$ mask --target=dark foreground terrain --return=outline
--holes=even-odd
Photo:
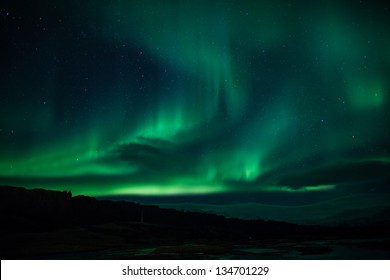
[[[304,226],[274,221],[229,219],[224,217],[211,214],[179,211],[171,209],[164,209],[154,206],[145,206],[129,202],[117,202],[82,196],[72,196],[70,192],[49,191],[40,189],[30,190],[22,188],[3,186],[0,190],[0,259],[221,259],[390,259],[390,225],[383,224],[355,227],[336,227]]]

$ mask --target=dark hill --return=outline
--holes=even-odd
[[[8,258],[144,258],[133,250],[152,247],[156,251],[149,257],[156,258],[179,257],[199,258],[205,254],[225,255],[234,248],[254,243],[263,246],[283,242],[299,242],[322,239],[339,238],[365,238],[369,235],[377,238],[378,233],[388,236],[389,231],[388,227],[375,228],[337,228],[313,226],[304,226],[281,222],[258,220],[247,220],[231,219],[212,214],[180,211],[172,209],[163,209],[156,206],[146,206],[131,202],[100,200],[85,196],[74,196],[68,191],[61,192],[38,189],[30,190],[18,187],[2,186],[0,190],[1,254],[2,259]],[[182,248],[183,244],[189,244],[190,248]],[[113,254],[112,250],[120,250],[120,253]]]
[[[300,226],[282,222],[255,220],[251,221],[236,219],[229,219],[219,215],[195,212],[187,212],[171,209],[158,208],[158,206],[142,205],[136,203],[121,201],[100,200],[86,196],[74,196],[68,191],[52,191],[41,189],[35,189],[29,190],[24,188],[4,186],[0,188],[0,213],[2,224],[13,231],[17,230],[40,231],[44,229],[53,229],[72,226],[91,225],[104,223],[127,222],[175,226],[185,228],[191,228],[198,235],[209,233],[207,229],[214,228],[214,232],[221,237],[245,237],[252,238],[256,236],[273,235],[289,230],[290,233],[299,232],[303,229],[313,231],[314,227]]]

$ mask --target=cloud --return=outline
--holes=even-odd
[[[179,152],[180,148],[172,143],[163,139],[140,137],[136,141],[121,145],[120,145],[113,151],[113,155],[119,159],[127,163],[131,166],[137,168],[137,174],[148,175],[145,179],[148,180],[148,176],[169,177],[186,174],[191,170],[190,166],[187,160],[186,155]]]
[[[284,167],[279,169],[272,170],[259,176],[252,180],[247,180],[243,179],[237,180],[227,180],[223,181],[224,185],[232,191],[236,190],[255,191],[276,191],[281,190],[282,186],[286,190],[298,190],[309,187],[318,187],[319,190],[323,186],[343,186],[348,189],[353,188],[358,191],[367,189],[368,183],[371,188],[380,189],[384,192],[383,188],[390,180],[390,163],[379,161],[361,161],[359,162],[342,162],[325,165],[321,167],[298,169],[288,169]]]
[[[390,173],[390,164],[385,162],[377,161],[365,161],[361,162],[355,162],[339,163],[327,166],[300,172],[291,173],[280,176],[277,180],[277,184],[283,186],[289,186],[293,188],[299,188],[307,186],[312,186],[328,184],[341,184],[356,183],[380,181],[389,177]]]

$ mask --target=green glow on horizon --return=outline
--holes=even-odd
[[[166,195],[187,194],[185,195],[192,194],[204,194],[219,193],[224,191],[224,188],[222,186],[212,185],[182,185],[170,184],[163,187],[160,185],[141,185],[136,187],[134,186],[127,187],[125,186],[120,186],[115,190],[111,192],[103,193],[105,195],[116,195],[114,194],[121,195],[127,194],[136,195]],[[102,195],[102,193],[95,193],[96,196]]]

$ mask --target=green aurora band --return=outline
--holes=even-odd
[[[75,194],[98,196],[133,194],[150,195],[204,194],[232,192],[334,192],[342,190],[346,193],[359,190],[355,185],[383,186],[389,177],[389,148],[390,36],[389,9],[384,9],[380,4],[351,1],[290,2],[260,1],[83,1],[66,1],[47,4],[39,2],[32,6],[15,4],[1,10],[6,49],[1,58],[2,74],[0,90],[0,183],[60,190],[71,190]]]

